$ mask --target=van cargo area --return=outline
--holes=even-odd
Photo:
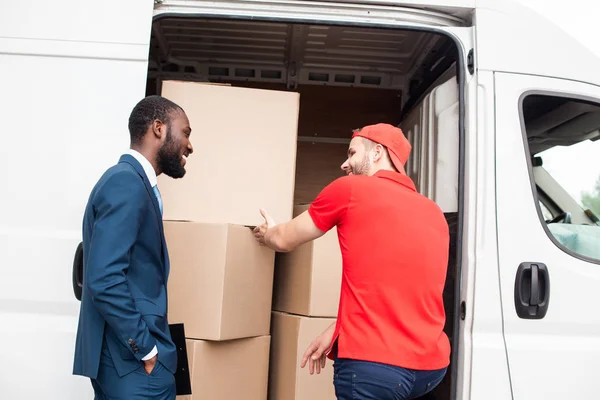
[[[298,93],[300,98],[293,200],[295,205],[310,203],[327,184],[343,174],[340,165],[345,161],[347,148],[353,129],[382,122],[400,126],[413,146],[406,168],[419,192],[437,202],[447,218],[451,233],[450,256],[444,298],[447,318],[445,330],[453,344],[453,361],[456,357],[455,324],[455,278],[457,271],[458,190],[459,152],[459,83],[457,76],[458,51],[453,38],[430,31],[266,21],[167,16],[157,16],[152,27],[146,95],[161,94],[164,81],[202,82],[237,87],[273,90]],[[452,399],[452,364],[444,380],[426,399]],[[201,136],[211,132],[194,132],[192,142],[201,147]],[[235,119],[236,109],[231,108],[231,115]],[[270,370],[271,377],[278,372]]]

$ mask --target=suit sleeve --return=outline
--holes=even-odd
[[[140,313],[136,308],[128,286],[127,273],[131,259],[131,251],[137,239],[143,215],[147,206],[147,192],[139,176],[128,172],[121,172],[112,176],[98,193],[95,202],[95,218],[84,279],[93,301],[107,323],[118,336],[126,347],[130,349],[136,358],[140,360],[152,351],[156,343]]]

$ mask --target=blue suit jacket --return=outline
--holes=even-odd
[[[171,338],[167,318],[167,295],[166,290],[169,271],[169,261],[158,202],[141,165],[131,155],[123,155],[117,164],[106,171],[91,192],[83,219],[83,286],[75,352],[73,373],[96,379],[104,340],[120,377],[142,366],[142,359],[157,345],[158,359],[166,368],[175,374],[177,362],[176,348]]]

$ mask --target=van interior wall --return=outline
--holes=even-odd
[[[398,91],[342,87],[328,87],[305,85],[296,88],[300,95],[300,106],[298,135],[302,137],[329,138],[351,140],[352,130],[371,124],[383,122],[395,125],[399,123],[401,97]],[[299,141],[298,145],[295,199],[296,204],[311,202],[322,189],[333,180],[344,174],[340,167],[347,157],[348,143],[332,143]]]

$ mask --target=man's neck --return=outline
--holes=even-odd
[[[146,158],[151,165],[155,172],[156,176],[160,175],[161,172],[159,171],[158,166],[156,161],[156,157],[153,157],[153,152],[150,151],[142,146],[130,145],[130,149],[136,151]]]

